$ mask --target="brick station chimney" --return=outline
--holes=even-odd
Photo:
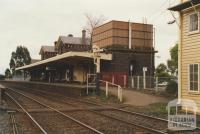
[[[56,47],[57,41],[54,41],[54,48],[56,52],[57,50],[57,45]]]
[[[82,30],[82,45],[86,45],[86,30]]]

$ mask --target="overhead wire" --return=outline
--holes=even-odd
[[[173,0],[173,2],[170,2],[170,0],[167,0],[162,4],[161,5],[159,8],[159,12],[157,9],[156,14],[154,11],[155,14],[150,17],[152,18],[148,18],[148,20],[150,23],[154,23],[156,20],[160,19],[160,16],[168,12],[167,11],[165,8],[163,10],[163,6],[164,8],[168,2],[169,6],[172,4],[173,4],[178,0]]]

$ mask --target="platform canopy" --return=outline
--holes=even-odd
[[[43,65],[54,62],[61,60],[65,60],[65,59],[67,60],[74,57],[86,58],[90,58],[93,59],[93,53],[89,52],[74,52],[70,51],[72,52],[67,52],[60,55],[58,55],[54,57],[39,61],[35,63],[27,65],[17,68],[15,69],[18,70],[30,69],[30,68],[38,66]],[[110,54],[100,53],[101,60],[112,60],[112,54]]]
[[[196,6],[200,4],[200,0],[189,0],[185,2],[184,2],[172,7],[168,8],[168,10],[175,11],[181,11],[185,9],[189,8],[193,6]]]

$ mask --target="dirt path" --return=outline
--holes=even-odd
[[[166,98],[162,97],[160,97],[152,95],[146,94],[136,91],[123,89],[123,96],[124,104],[127,104],[135,106],[146,106],[153,103],[165,102],[169,102],[168,101]],[[117,88],[109,88],[109,93],[110,93],[117,96]],[[105,90],[105,88],[103,88],[101,89]]]

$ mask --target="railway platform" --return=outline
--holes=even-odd
[[[164,102],[168,102],[169,100],[163,97],[161,97],[153,95],[142,93],[138,91],[134,90],[130,90],[130,89],[123,88],[123,100],[124,104],[126,104],[136,106],[146,106],[150,104]],[[117,96],[117,89],[113,87],[109,87],[109,94],[111,94]],[[102,87],[103,90],[107,90],[106,89]]]
[[[9,85],[9,87],[12,86],[15,88],[23,86],[23,87],[32,88],[38,88],[46,90],[46,89],[49,90],[57,92],[62,92],[60,93],[72,96],[82,96],[86,94],[86,87],[85,85],[77,84],[58,83],[49,83],[41,82],[25,81],[13,81],[7,80],[9,81],[1,81],[0,84],[4,85],[5,86]]]
[[[87,87],[86,85],[76,84],[58,83],[50,83],[38,82],[12,81],[3,81],[2,84],[7,85],[13,85],[15,88],[19,83],[20,85],[21,86],[34,88],[47,89],[53,91],[60,92],[67,95],[84,96],[86,93]],[[166,98],[148,94],[142,93],[138,91],[129,89],[123,88],[123,103],[126,104],[136,106],[146,106],[153,103],[165,102],[169,102],[168,101]],[[117,88],[113,87],[109,87],[109,94],[111,94],[117,96]],[[101,89],[103,90],[107,90],[102,86]]]

